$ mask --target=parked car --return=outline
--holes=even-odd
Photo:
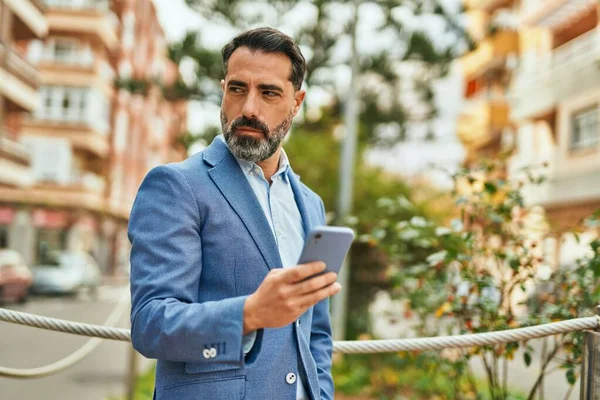
[[[17,251],[9,249],[0,249],[0,302],[13,302],[15,301],[22,302],[26,301],[32,281],[32,273],[25,263],[22,257]]]
[[[46,258],[46,262],[42,265],[34,265],[31,269],[33,273],[33,284],[31,288],[31,293],[44,294],[76,294],[81,290],[86,289],[95,294],[101,280],[101,273],[97,263],[92,256],[85,252],[54,251],[48,254]]]

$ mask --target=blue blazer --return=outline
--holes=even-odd
[[[182,162],[164,165],[152,169],[141,184],[131,213],[128,232],[131,243],[131,337],[134,348],[146,357],[158,359],[154,395],[156,399],[175,400],[198,399],[237,400],[296,399],[296,382],[303,377],[306,389],[312,399],[333,399],[333,383],[330,370],[332,343],[327,299],[305,312],[294,324],[277,329],[259,329],[253,349],[244,356],[242,348],[244,302],[257,288],[271,269],[282,267],[277,244],[259,203],[236,160],[222,141],[216,139],[207,149]],[[290,180],[304,225],[305,234],[313,227],[325,224],[324,207],[319,197],[290,173]]]

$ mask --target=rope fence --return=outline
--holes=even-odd
[[[117,329],[100,325],[85,324],[40,316],[32,314],[14,311],[0,308],[0,321],[10,322],[28,326],[92,337],[74,352],[60,360],[45,366],[35,368],[19,369],[0,366],[0,376],[23,379],[32,379],[52,375],[71,367],[86,357],[97,348],[103,339],[114,338],[118,340],[129,340],[129,331],[125,329]],[[105,321],[103,325],[115,325],[129,309],[128,292],[124,292],[117,304]]]
[[[588,330],[600,330],[600,316],[593,316],[534,326],[501,331],[462,335],[419,338],[383,340],[347,341],[335,341],[333,350],[338,353],[347,354],[367,354],[388,352],[441,350],[447,348],[460,348],[510,343],[560,334]],[[131,341],[130,330],[107,326],[82,323],[47,317],[5,309],[0,309],[0,321],[13,323],[50,330],[78,335],[94,337],[71,355],[60,361],[44,367],[29,369],[16,369],[0,367],[0,376],[20,378],[31,378],[49,375],[67,368],[82,359],[97,347],[101,339],[107,339],[121,341]],[[128,308],[129,302],[121,301],[103,325],[114,325]]]

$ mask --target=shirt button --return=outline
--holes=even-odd
[[[299,327],[301,324],[300,320],[298,319],[296,322],[297,327]]]
[[[296,381],[296,375],[293,373],[288,373],[286,377],[286,382],[291,385],[292,383],[293,385]]]

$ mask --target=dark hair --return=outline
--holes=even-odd
[[[301,88],[304,77],[306,66],[306,61],[299,48],[292,38],[278,30],[266,27],[262,27],[249,30],[242,33],[237,36],[224,46],[222,50],[223,68],[226,76],[228,69],[228,63],[229,59],[235,50],[240,47],[246,47],[252,51],[261,51],[267,53],[282,53],[289,57],[292,65],[290,77],[288,77],[297,91]]]

